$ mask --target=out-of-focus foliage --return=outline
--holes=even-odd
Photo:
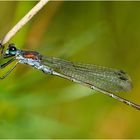
[[[140,138],[140,112],[132,108],[99,93],[94,95],[95,91],[81,85],[73,83],[64,79],[44,74],[40,71],[34,69],[29,66],[23,65],[19,65],[6,79],[0,81],[0,138]],[[14,42],[18,48],[23,49],[35,50],[45,55],[64,58],[73,61],[78,61],[88,63],[92,63],[126,70],[132,78],[134,87],[131,93],[117,93],[121,96],[140,104],[140,20],[140,2],[76,2],[50,2],[24,27],[18,32],[10,42]],[[0,2],[0,39],[37,3],[35,2],[16,2]],[[7,71],[13,64],[0,71],[1,75]]]

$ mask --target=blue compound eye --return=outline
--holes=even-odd
[[[14,44],[9,44],[8,53],[10,55],[16,55],[17,50]]]

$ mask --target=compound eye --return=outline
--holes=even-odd
[[[12,55],[16,55],[17,50],[14,44],[9,44],[8,51],[7,49],[7,54]]]

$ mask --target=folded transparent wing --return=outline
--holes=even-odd
[[[86,64],[74,62],[67,61],[59,58],[49,57],[45,57],[47,56],[43,57],[42,58],[41,63],[49,67],[54,71],[61,74],[79,81],[82,83],[85,83],[93,86],[102,90],[104,90],[110,92],[123,92],[130,91],[132,87],[132,83],[130,78],[124,71],[115,69],[109,68],[104,67],[91,64]]]

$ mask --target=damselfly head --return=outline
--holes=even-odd
[[[17,51],[17,49],[15,45],[16,44],[9,44],[7,51],[6,49],[6,54],[9,55],[13,56],[16,55]]]

